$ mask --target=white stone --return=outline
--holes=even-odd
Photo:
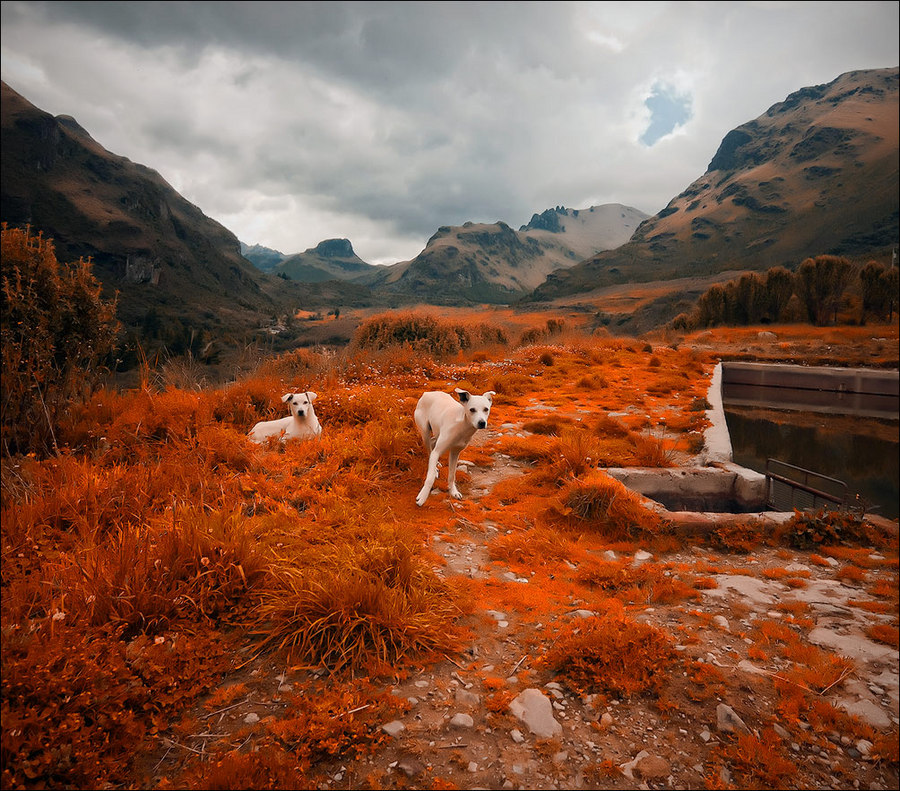
[[[559,735],[562,731],[562,725],[553,717],[553,709],[550,701],[539,689],[529,688],[520,693],[510,704],[510,712],[528,727],[531,732],[539,738],[551,738]]]
[[[455,728],[472,728],[474,725],[474,721],[472,717],[465,713],[457,713],[450,719],[450,727]]]
[[[849,714],[859,718],[875,728],[883,729],[891,726],[891,718],[882,708],[875,703],[867,699],[851,702],[844,700],[837,702],[837,707],[845,710]]]
[[[400,720],[395,720],[381,726],[382,730],[389,735],[396,738],[401,733],[404,731],[406,726]]]

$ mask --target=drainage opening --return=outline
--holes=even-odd
[[[740,514],[745,513],[758,513],[767,509],[764,499],[754,502],[741,502],[734,498],[720,497],[701,497],[669,496],[662,494],[655,495],[644,495],[660,504],[669,511],[673,512],[682,511]]]

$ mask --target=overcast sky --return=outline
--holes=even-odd
[[[398,2],[17,2],[2,0],[2,79],[31,103],[53,115],[72,115],[105,149],[157,170],[177,191],[248,244],[259,244],[293,254],[329,238],[349,238],[359,256],[370,263],[390,263],[414,257],[440,225],[503,221],[517,228],[548,207],[621,203],[654,215],[705,171],[724,136],[802,87],[830,82],[846,71],[898,66],[898,2]]]

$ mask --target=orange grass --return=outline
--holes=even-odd
[[[772,788],[781,789],[793,787],[793,780],[797,773],[796,761],[787,752],[783,741],[772,729],[766,728],[759,734],[738,734],[734,742],[725,745],[719,750],[720,754],[730,765],[744,787],[755,788]]]
[[[581,479],[573,478],[562,487],[558,500],[551,506],[570,528],[595,530],[609,540],[618,540],[646,535],[661,535],[668,532],[668,526],[656,513],[646,508],[639,497],[621,483],[602,472],[595,471]]]
[[[455,650],[460,635],[453,625],[462,612],[449,586],[420,561],[409,538],[392,528],[368,529],[358,545],[323,545],[312,552],[307,565],[300,567],[283,559],[272,568],[270,584],[261,592],[254,628],[264,644],[286,650],[291,661],[333,669],[358,671],[371,662],[393,664],[412,655]]]
[[[897,627],[886,624],[875,624],[866,629],[867,636],[876,641],[895,648],[900,647],[900,631]]]
[[[676,654],[673,641],[669,635],[654,626],[611,615],[582,619],[561,628],[553,644],[541,659],[542,664],[562,676],[571,687],[581,694],[598,693],[610,693],[627,698],[647,694],[659,695],[664,688],[669,675],[674,669]]]
[[[703,353],[622,339],[577,335],[586,313],[553,318],[494,308],[375,315],[344,353],[297,350],[262,362],[257,371],[223,388],[182,390],[167,371],[144,375],[134,390],[99,389],[60,416],[56,456],[4,458],[2,470],[4,786],[95,787],[105,782],[131,788],[147,785],[132,769],[151,752],[154,735],[172,732],[233,663],[264,653],[322,670],[345,705],[374,701],[373,690],[340,688],[347,676],[395,674],[456,649],[465,635],[460,618],[476,607],[514,612],[522,622],[552,623],[578,605],[603,614],[564,625],[547,659],[572,685],[624,696],[662,692],[667,675],[679,665],[668,634],[625,618],[625,607],[695,598],[711,581],[695,576],[725,568],[603,565],[595,559],[606,547],[622,553],[672,540],[669,527],[600,467],[669,464],[674,443],[703,428],[702,409],[713,359]],[[372,747],[379,737],[371,727],[388,709],[373,705],[371,722],[329,723],[339,702],[319,688],[278,725],[267,722],[246,731],[256,749],[238,754],[230,744],[210,744],[208,763],[188,762],[159,787],[305,787],[314,781],[313,761],[348,754],[351,742]],[[530,436],[488,435],[465,450],[464,459],[489,468],[502,452],[520,462],[521,473],[495,483],[482,498],[453,502],[443,493],[421,509],[413,503],[427,463],[411,414],[423,389],[496,391],[491,429],[520,421]],[[432,536],[482,529],[488,519],[499,531],[489,545],[492,561],[530,581],[463,580],[452,584],[433,571],[439,560],[427,547]],[[280,396],[295,390],[314,390],[323,435],[315,441],[256,446],[245,434],[256,421],[286,415]],[[230,683],[207,701],[214,706],[244,695],[241,683]],[[870,594],[895,603],[897,594],[875,582]],[[818,551],[848,560],[835,540]],[[833,528],[842,541],[856,534],[843,523]],[[561,562],[578,568],[572,576],[553,573]],[[866,563],[867,549],[851,555],[856,567]],[[464,493],[477,472],[459,475]],[[505,700],[499,688],[491,704],[500,711]]]

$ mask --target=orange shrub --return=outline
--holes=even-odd
[[[650,625],[614,617],[594,617],[578,620],[563,627],[552,646],[541,659],[542,664],[561,675],[571,687],[581,694],[602,692],[619,695],[626,698],[647,693],[660,694],[673,668],[677,656],[672,639],[666,633]]]
[[[98,788],[108,783],[127,784],[128,772],[141,756],[141,741],[147,732],[164,729],[169,719],[213,687],[231,662],[219,635],[194,637],[184,635],[158,643],[141,637],[127,645],[111,630],[83,631],[60,623],[51,634],[41,629],[4,639],[2,686],[3,714],[3,788],[69,787]]]
[[[417,351],[426,352],[437,357],[446,357],[462,350],[488,345],[508,345],[509,340],[505,330],[500,327],[483,323],[459,323],[447,321],[425,313],[407,311],[375,315],[364,321],[357,327],[351,342],[351,348],[358,349],[378,350],[393,346],[407,346]]]
[[[458,633],[455,622],[462,612],[449,586],[426,565],[416,552],[412,540],[395,528],[376,526],[366,529],[358,543],[340,542],[310,546],[303,565],[288,557],[274,566],[260,597],[254,631],[265,645],[285,650],[291,660],[323,665],[334,671],[358,670],[373,661],[393,666],[402,658],[455,649]]]
[[[722,749],[723,754],[730,763],[734,773],[747,788],[790,788],[797,773],[796,761],[785,751],[785,746],[781,738],[772,730],[766,727],[759,736],[752,734],[738,734],[734,743],[725,745]]]
[[[866,634],[872,639],[894,648],[900,647],[900,631],[897,627],[886,624],[876,624],[866,628]]]
[[[33,452],[45,453],[56,449],[58,424],[65,411],[83,398],[100,379],[100,362],[114,348],[119,327],[115,301],[102,301],[100,283],[93,277],[91,260],[65,264],[57,262],[53,242],[27,229],[7,228],[4,222],[0,234],[0,332],[3,375],[0,384],[0,432],[4,455]]]
[[[656,513],[645,508],[638,496],[629,490],[622,483],[603,473],[597,472],[584,480],[572,479],[563,487],[554,508],[570,526],[589,527],[607,538],[614,539],[631,538],[646,534],[659,535],[666,532],[667,527]]]

